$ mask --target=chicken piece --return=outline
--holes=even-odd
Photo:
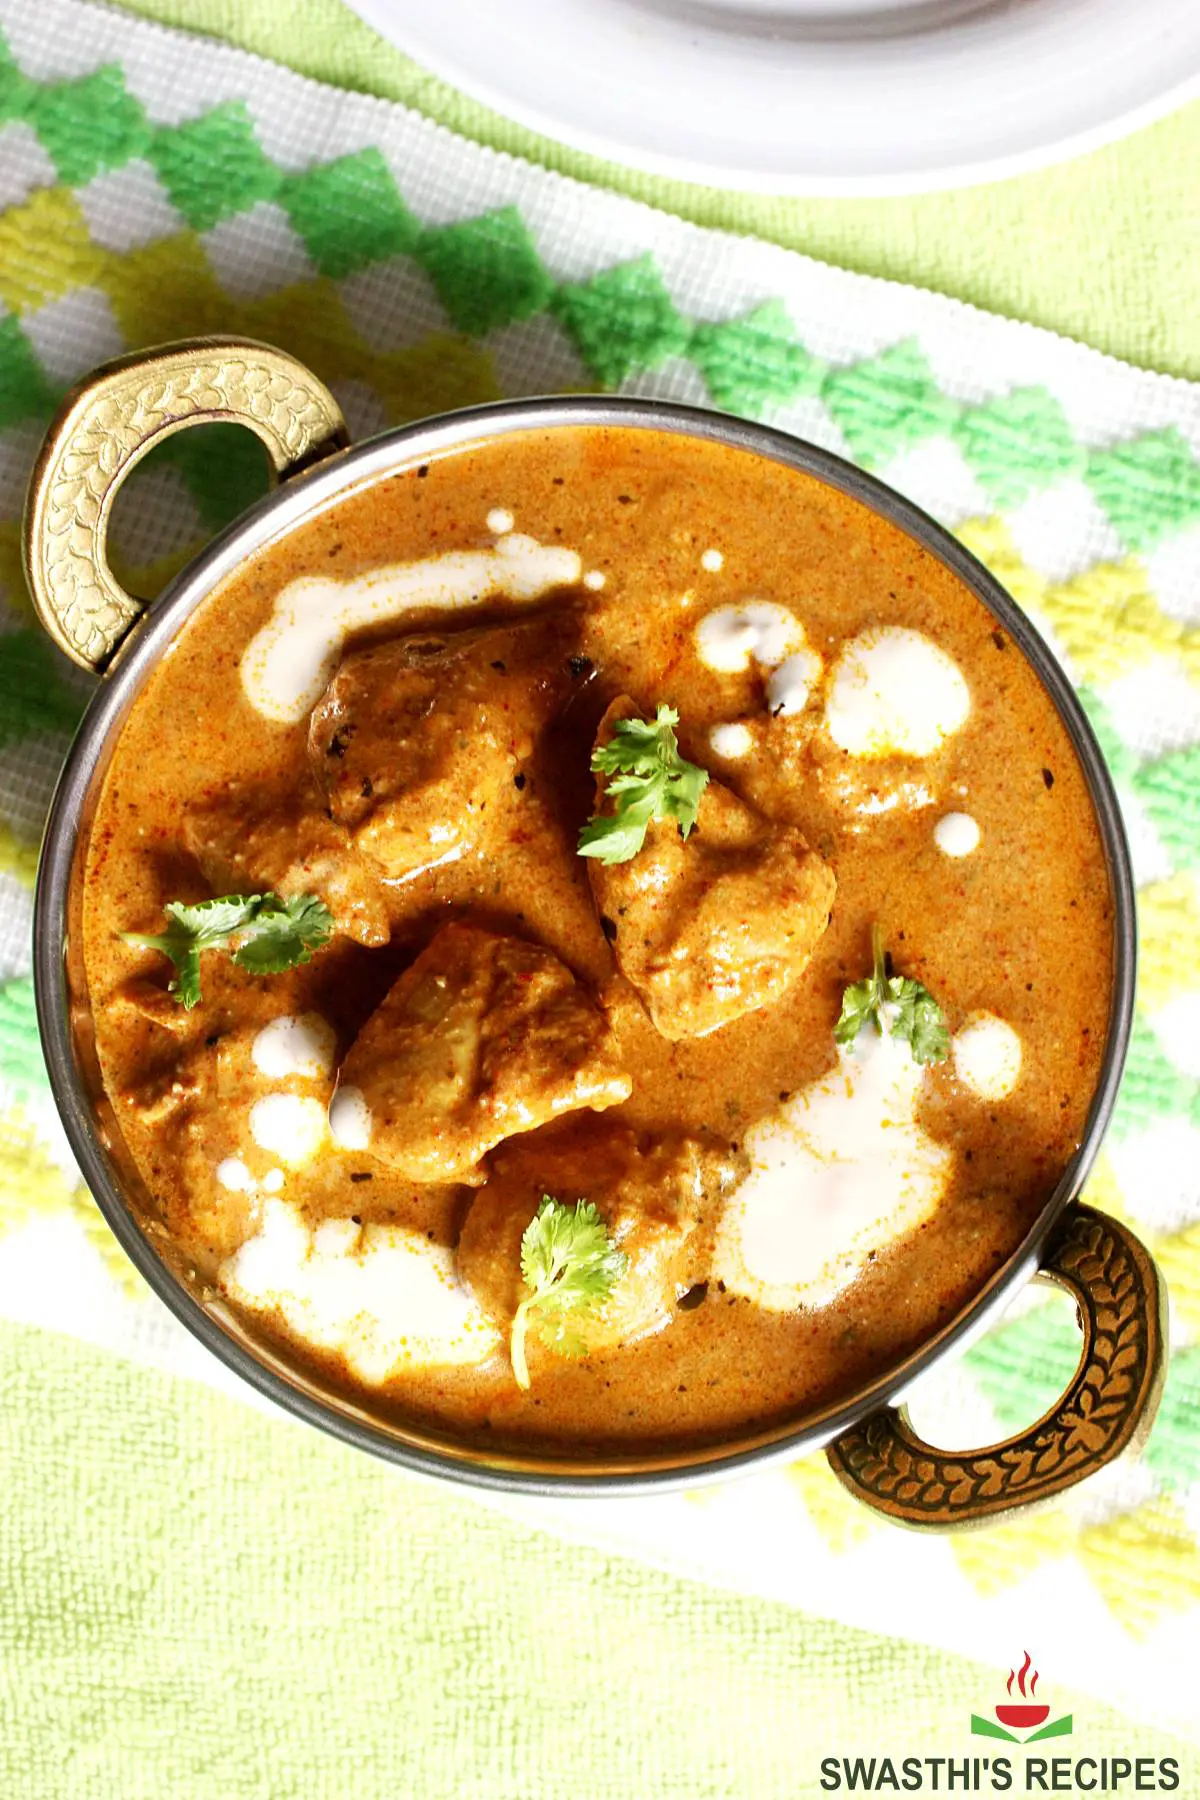
[[[185,1008],[167,988],[144,977],[134,977],[116,987],[108,998],[108,1008],[112,1014],[132,1014],[135,1018],[143,1019],[167,1032],[173,1038],[190,1042],[199,1032],[201,1020],[197,1012]]]
[[[289,1019],[285,974],[283,996],[271,985],[230,993],[228,1005],[206,997],[205,1008],[184,1014],[187,1036],[173,1038],[155,1028],[154,1047],[131,1081],[112,1090],[120,1120],[152,1134],[152,1183],[173,1238],[199,1266],[232,1254],[250,1231],[253,1197],[281,1191],[290,1171],[315,1164],[326,1138],[326,1113],[333,1086],[334,1044],[330,1027],[326,1056],[286,1074],[266,1071],[255,1051],[266,1028]]]
[[[584,1107],[600,1111],[626,1100],[632,1091],[632,1080],[619,1064],[609,1024],[563,963],[545,948],[469,924],[453,923],[440,930],[365,1024],[342,1065],[331,1121],[336,1137],[341,1117],[353,1116],[370,1154],[417,1182],[481,1181],[480,1158],[507,1137],[535,1129],[555,1117]]]
[[[659,1033],[671,1040],[702,1036],[777,1001],[803,971],[828,924],[836,886],[834,874],[797,829],[768,820],[711,778],[700,802],[697,822],[686,842],[674,822],[650,823],[642,850],[628,861],[607,866],[592,858],[587,865],[595,902],[621,971],[639,993]],[[637,705],[624,696],[607,709],[596,742],[607,743],[616,720],[638,715]],[[597,782],[600,811],[610,810],[603,774]]]
[[[564,1130],[507,1145],[493,1157],[488,1183],[473,1199],[457,1245],[457,1266],[485,1312],[505,1331],[526,1294],[521,1271],[521,1238],[545,1194],[572,1206],[579,1198],[592,1201],[628,1262],[608,1301],[578,1322],[588,1350],[612,1347],[656,1332],[671,1322],[681,1297],[706,1276],[720,1198],[738,1177],[737,1159],[729,1152],[680,1135],[641,1141],[620,1124],[571,1123]]]
[[[509,792],[541,729],[591,671],[591,661],[571,652],[578,639],[577,617],[569,609],[532,620],[447,633],[424,631],[347,654],[311,716],[309,744],[310,765],[327,796],[332,816],[349,831],[355,846],[391,879],[402,879],[465,854],[484,836],[487,808]]]
[[[332,912],[335,931],[371,948],[387,943],[391,932],[384,894],[375,871],[360,858],[343,826],[330,819],[315,794],[292,791],[264,797],[262,793],[232,784],[218,800],[184,814],[183,840],[216,893],[274,891],[287,898],[302,892],[315,894]]]

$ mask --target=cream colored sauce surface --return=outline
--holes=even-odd
[[[261,718],[280,723],[300,722],[316,703],[334,670],[348,634],[395,621],[410,611],[450,611],[478,603],[491,596],[527,602],[580,580],[583,567],[577,552],[509,531],[492,549],[452,551],[409,564],[378,568],[349,581],[307,577],[287,584],[276,598],[271,619],[252,639],[240,661],[241,684],[248,700]]]
[[[328,1121],[330,1134],[337,1146],[347,1150],[365,1150],[370,1144],[372,1132],[372,1114],[362,1090],[356,1086],[346,1085],[336,1089],[329,1106]]]
[[[970,691],[955,661],[925,633],[894,624],[869,628],[843,647],[833,668],[826,700],[826,725],[835,744],[855,757],[877,758],[901,755],[925,757],[936,751],[967,722],[971,708]]]
[[[1008,1099],[1021,1079],[1022,1049],[1020,1037],[1006,1022],[992,1014],[984,1012],[972,1015],[952,1040],[955,1072],[967,1088],[986,1102]]]
[[[258,1230],[220,1270],[220,1284],[229,1297],[259,1312],[276,1310],[291,1329],[313,1347],[341,1354],[360,1379],[374,1385],[412,1366],[472,1364],[485,1360],[497,1348],[498,1336],[455,1273],[451,1250],[409,1229],[379,1224],[360,1226],[349,1219],[326,1221],[311,1231],[296,1208],[278,1199],[263,1202]]]
[[[249,1115],[249,1130],[255,1144],[289,1166],[297,1167],[309,1162],[318,1154],[326,1135],[326,1111],[321,1102],[314,1098],[281,1092],[268,1094],[253,1103]]]
[[[788,656],[770,672],[765,685],[767,710],[775,717],[785,717],[804,712],[810,693],[821,674],[822,667],[820,659],[811,649],[805,648]]]
[[[319,1014],[309,1013],[298,1017],[284,1014],[260,1030],[253,1043],[252,1056],[256,1068],[269,1079],[278,1080],[289,1078],[318,1079],[332,1072],[336,1047],[336,1036],[331,1026]]]
[[[744,1144],[751,1157],[750,1174],[725,1207],[712,1272],[730,1290],[774,1311],[828,1305],[860,1274],[872,1256],[931,1217],[949,1179],[955,1156],[920,1128],[915,1111],[925,1074],[906,1044],[868,1030],[852,1050],[840,1052],[836,1067],[749,1130]]]
[[[944,815],[935,824],[933,835],[936,845],[946,856],[956,859],[971,855],[979,846],[981,835],[977,821],[971,815],[955,810]]]
[[[737,761],[747,756],[754,749],[754,739],[751,731],[745,723],[737,721],[717,724],[711,728],[709,735],[710,746],[715,755],[723,760]]]
[[[771,670],[805,648],[805,633],[802,624],[788,608],[769,601],[750,601],[739,605],[721,606],[705,614],[696,627],[696,643],[700,659],[711,669],[726,673],[745,671],[753,662]]]
[[[562,430],[476,447],[357,492],[253,559],[191,619],[125,723],[90,832],[83,942],[104,1078],[155,1212],[193,1268],[292,1339],[292,1354],[350,1392],[384,1381],[387,1405],[489,1444],[660,1442],[719,1434],[747,1420],[806,1416],[891,1366],[952,1317],[1019,1243],[1074,1153],[1103,1047],[1112,934],[1104,858],[1072,747],[1026,662],[959,582],[903,534],[811,478],[716,447],[640,432]],[[601,1168],[609,1131],[681,1132],[756,1164],[750,1184],[728,1199],[720,1243],[733,1281],[647,1340],[577,1361],[543,1359],[529,1396],[458,1314],[424,1310],[431,1286],[440,1306],[470,1190],[418,1187],[378,1156],[387,1128],[348,1087],[333,1090],[323,1051],[281,1021],[325,1020],[343,1051],[442,918],[472,911],[558,953],[612,1018],[635,1088],[625,1104],[584,1122]],[[594,674],[535,747],[480,856],[462,856],[385,890],[392,945],[376,951],[337,937],[305,966],[262,980],[214,955],[205,957],[203,1004],[182,1036],[114,999],[133,980],[167,983],[120,935],[160,929],[166,902],[206,891],[179,839],[186,810],[311,785],[305,696],[356,633],[473,624],[472,601],[483,618],[518,616],[526,606],[569,605]],[[620,982],[575,839],[594,797],[588,766],[598,717],[619,693],[679,708],[681,747],[767,816],[796,829],[834,866],[839,888],[826,935],[783,1001],[691,1043],[664,1041]],[[864,760],[826,731],[826,700],[844,652],[885,622],[938,648],[969,689],[969,712],[936,696],[938,751]],[[846,984],[867,974],[876,922],[900,971],[923,981],[944,1005],[957,1052],[930,1072],[833,1064],[832,1032]],[[972,1087],[971,1019],[985,1010],[1018,1034],[1022,1058],[1014,1105],[985,1101]],[[696,625],[727,607],[728,593],[790,597],[737,652],[737,667],[716,669],[701,655]],[[771,673],[807,647],[823,664],[800,712],[768,716]],[[978,853],[949,862],[932,835],[951,794],[981,826]],[[200,1096],[195,1108],[164,1121],[158,1102],[178,1077]],[[522,526],[492,544],[483,528],[500,499]],[[265,676],[284,678],[266,718],[251,696]],[[215,1171],[228,1161],[258,1185],[223,1187]],[[723,570],[701,574],[702,551],[720,544]],[[882,1140],[908,1151],[901,1164],[870,1152]],[[552,1158],[554,1126],[525,1141]],[[266,1211],[276,1183],[290,1210]],[[410,1334],[426,1361],[395,1345]]]

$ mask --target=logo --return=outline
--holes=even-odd
[[[1051,1720],[1051,1706],[1038,1697],[1039,1675],[1027,1650],[1019,1669],[1009,1670],[1005,1697],[992,1708],[993,1717],[970,1715],[971,1734],[1021,1747],[1019,1755],[1002,1748],[967,1755],[882,1753],[869,1745],[819,1759],[821,1792],[976,1794],[1028,1795],[1054,1793],[1118,1796],[1156,1790],[1177,1793],[1182,1789],[1178,1757],[1134,1754],[1090,1755],[1073,1746],[1069,1754],[1040,1751],[1041,1740],[1074,1736],[1074,1717],[1069,1713]]]
[[[1010,1669],[1007,1682],[1007,1700],[994,1706],[995,1721],[975,1714],[971,1716],[971,1734],[1018,1743],[1031,1743],[1051,1738],[1072,1735],[1073,1719],[1070,1713],[1050,1722],[1050,1706],[1036,1699],[1039,1672],[1032,1669],[1031,1655],[1025,1650],[1023,1662],[1018,1672]],[[1016,1683],[1019,1699],[1012,1693]]]

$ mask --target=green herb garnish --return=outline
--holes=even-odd
[[[941,1007],[924,986],[911,978],[887,975],[881,930],[877,924],[872,931],[873,975],[844,989],[841,1013],[833,1032],[838,1045],[851,1045],[864,1025],[873,1024],[883,1033],[909,1043],[915,1062],[931,1065],[945,1060],[950,1050],[950,1036]]]
[[[673,728],[679,723],[679,713],[669,705],[659,704],[654,722],[630,718],[616,722],[610,742],[593,750],[591,770],[611,775],[605,794],[616,802],[612,816],[595,815],[580,831],[578,853],[611,865],[632,859],[642,847],[649,822],[675,819],[682,837],[686,839],[696,821],[698,804],[709,779],[707,771],[682,759]]]
[[[286,900],[274,893],[224,896],[195,904],[171,902],[164,907],[170,924],[163,934],[123,933],[125,943],[162,952],[174,964],[177,974],[168,987],[186,1009],[192,1009],[201,1000],[200,957],[207,950],[229,951],[235,964],[260,976],[280,972],[308,961],[331,937],[334,920],[326,906],[313,895],[301,894]]]
[[[521,1244],[521,1271],[528,1293],[516,1309],[510,1337],[510,1358],[518,1386],[528,1390],[530,1383],[525,1354],[525,1334],[532,1321],[542,1343],[563,1355],[577,1355],[583,1350],[582,1316],[605,1302],[627,1267],[628,1257],[611,1243],[606,1226],[591,1202],[580,1199],[573,1208],[546,1195],[524,1232]]]

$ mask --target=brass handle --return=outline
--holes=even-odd
[[[105,536],[115,493],[128,472],[157,442],[193,424],[216,421],[241,423],[255,432],[265,445],[277,476],[289,474],[348,442],[344,420],[334,396],[303,365],[281,351],[249,339],[215,337],[191,340],[135,354],[98,368],[66,397],[44,440],[29,486],[24,523],[25,570],[35,607],[50,636],[74,660],[92,671],[103,670],[143,609],[114,579],[105,557]]]
[[[998,1445],[965,1454],[945,1453],[926,1444],[913,1432],[905,1409],[884,1408],[837,1438],[825,1452],[835,1473],[858,1499],[903,1525],[932,1530],[979,1526],[1009,1512],[1043,1503],[1142,1443],[1150,1430],[1165,1375],[1166,1340],[1165,1293],[1154,1263],[1141,1242],[1118,1222],[1078,1204],[1068,1210],[1047,1247],[1040,1273],[1075,1296],[1083,1335],[1083,1351],[1076,1374],[1060,1401],[1028,1430]]]

